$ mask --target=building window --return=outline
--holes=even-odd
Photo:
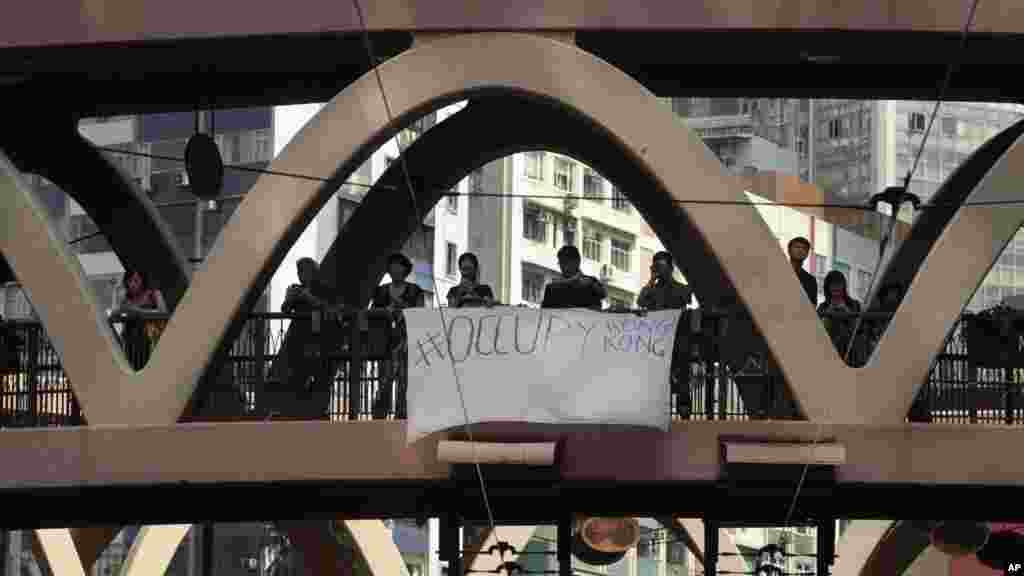
[[[535,206],[527,206],[524,211],[524,217],[523,234],[525,238],[539,242],[545,242],[546,238],[547,218],[541,209]]]
[[[483,192],[483,174],[482,169],[477,169],[470,173],[468,186],[469,186],[469,194],[479,194]]]
[[[862,302],[868,297],[868,290],[872,281],[873,277],[872,273],[862,269],[858,269],[857,273],[858,277],[858,287],[857,292]]]
[[[593,231],[589,231],[584,234],[583,245],[583,256],[588,259],[592,260],[596,262],[601,262],[601,247],[603,240],[602,236],[599,232]]]
[[[618,269],[628,272],[630,271],[631,252],[632,248],[631,243],[612,238],[611,241],[611,264]]]
[[[620,191],[618,187],[613,187],[612,191],[611,200],[612,207],[617,210],[628,212],[630,208],[630,203],[624,194]]]
[[[448,242],[446,246],[446,272],[448,276],[453,277],[457,275],[458,268],[457,261],[458,256],[457,253],[457,248],[454,243]]]
[[[569,219],[566,223],[563,229],[563,245],[576,245],[576,234],[577,224],[575,219]]]
[[[836,139],[843,138],[846,134],[842,120],[841,118],[836,118],[829,121],[828,126],[829,139]]]
[[[951,138],[957,136],[957,118],[953,117],[942,117],[942,131],[944,135]]]
[[[243,161],[242,150],[242,141],[240,132],[228,136],[230,143],[230,157],[232,163],[240,163]]]
[[[603,180],[595,171],[588,169],[584,169],[583,190],[584,197],[588,198],[596,202],[603,202]]]
[[[541,302],[543,296],[544,282],[543,276],[537,273],[524,271],[522,285],[522,299],[527,302],[538,304]]]
[[[535,151],[525,153],[525,175],[529,178],[540,181],[543,181],[543,170],[544,152]]]
[[[573,192],[573,166],[570,160],[562,158],[556,158],[554,165],[554,183],[555,187],[566,192]]]
[[[452,190],[448,193],[451,195],[446,196],[446,206],[449,213],[454,214],[458,214],[458,194],[456,190]]]
[[[912,132],[923,132],[926,127],[926,119],[924,113],[914,112],[909,115],[908,130]]]
[[[815,260],[815,275],[818,275],[822,277],[827,273],[827,257],[816,253],[814,256]]]
[[[17,282],[6,285],[4,297],[4,314],[7,319],[31,319],[35,318],[34,310],[25,293]]]
[[[271,160],[272,151],[271,150],[270,136],[266,130],[260,130],[255,133],[254,145],[255,161],[260,162]]]

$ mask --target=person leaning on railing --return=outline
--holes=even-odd
[[[472,253],[467,252],[461,255],[458,260],[461,277],[460,283],[450,289],[447,294],[447,300],[449,307],[458,308],[483,307],[492,307],[495,303],[493,291],[489,285],[479,283],[479,263],[477,257]]]
[[[686,309],[692,298],[692,291],[690,287],[674,280],[672,276],[674,267],[672,255],[665,250],[655,254],[652,261],[650,280],[640,293],[637,303],[641,309],[650,311],[670,309]],[[681,316],[674,340],[673,353],[670,370],[671,393],[676,396],[676,412],[684,416],[690,414],[690,396],[688,386],[683,385],[689,381],[688,339],[684,336],[686,331],[682,326],[684,322]]]
[[[125,316],[122,340],[126,355],[134,369],[139,370],[147,363],[150,355],[166,324],[167,305],[160,290],[150,284],[148,277],[140,270],[127,269],[122,280],[122,291],[119,306],[113,313]]]
[[[380,376],[378,392],[372,407],[373,419],[385,419],[395,398],[395,417],[403,420],[406,416],[406,381],[398,373],[399,368],[403,365],[402,360],[406,352],[404,316],[396,314],[392,327],[394,344],[391,349],[391,358],[380,363]],[[413,263],[405,254],[395,253],[389,257],[387,264],[391,282],[378,287],[375,291],[372,302],[372,309],[385,309],[397,312],[407,308],[425,306],[425,293],[419,286],[406,280],[413,270]]]
[[[862,365],[866,359],[867,326],[861,326],[851,349],[849,344],[854,337],[854,330],[857,324],[857,317],[861,312],[861,303],[850,296],[847,290],[847,280],[841,271],[833,270],[827,274],[823,282],[825,300],[818,308],[818,312],[838,354],[845,359],[848,348],[850,351],[848,363],[855,366]]]
[[[306,402],[310,409],[309,416],[323,417],[326,413],[330,391],[329,387],[314,387],[312,382],[321,366],[318,362],[322,350],[314,332],[320,333],[327,327],[325,322],[319,321],[318,330],[314,330],[314,315],[326,312],[329,307],[328,288],[319,280],[319,268],[317,262],[311,258],[306,257],[298,260],[296,266],[299,283],[288,287],[281,312],[297,316],[290,324],[285,339],[285,349],[281,352],[284,359],[279,374],[288,384],[289,389],[295,391],[298,399]],[[333,367],[327,370],[333,378]]]
[[[558,262],[561,272],[561,276],[554,279],[546,285],[541,308],[588,308],[601,311],[602,302],[607,295],[607,291],[603,284],[595,277],[583,274],[580,269],[581,257],[579,250],[574,245],[566,245],[559,249],[557,256]]]

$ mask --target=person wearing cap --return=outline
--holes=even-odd
[[[670,253],[666,251],[660,251],[653,256],[651,268],[651,277],[648,283],[641,291],[637,301],[638,306],[646,310],[685,309],[691,301],[692,291],[688,285],[675,281],[673,277],[673,259]]]
[[[607,290],[597,278],[582,274],[580,269],[581,257],[579,250],[574,245],[565,245],[557,253],[558,261],[562,276],[553,280],[546,286],[541,308],[586,308],[601,310],[603,300],[607,295]]]
[[[818,292],[816,279],[809,273],[803,269],[803,263],[807,258],[811,249],[811,244],[809,240],[803,237],[795,237],[787,244],[787,251],[794,270],[812,305],[817,306],[817,298]]]

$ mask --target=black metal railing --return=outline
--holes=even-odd
[[[306,419],[354,420],[405,417],[406,358],[401,315],[383,310],[297,315],[266,313],[251,314],[223,357],[219,369],[211,371],[198,386],[187,420]],[[674,418],[700,420],[800,419],[798,410],[761,340],[745,316],[720,312],[687,311],[678,327],[672,373],[672,411]],[[1024,374],[1024,340],[1004,325],[994,328],[984,316],[963,314],[909,413],[909,420],[927,422],[976,422],[1024,424],[1024,399],[1020,398]],[[0,427],[79,425],[83,419],[70,384],[43,330],[36,321],[4,322],[0,334]],[[148,315],[144,317],[111,316],[111,321],[131,365],[142,368],[152,351],[166,317]],[[866,314],[859,331],[868,355],[887,315]]]
[[[34,321],[8,321],[0,325],[0,427],[25,427],[77,425],[81,423],[80,409],[56,353],[38,322]]]
[[[1021,394],[1024,383],[1024,329],[1020,322],[1006,322],[1007,318],[993,318],[986,314],[964,314],[959,320],[944,349],[935,362],[927,384],[923,386],[910,415],[911,420],[927,422],[988,423],[1024,424],[1024,399]]]

